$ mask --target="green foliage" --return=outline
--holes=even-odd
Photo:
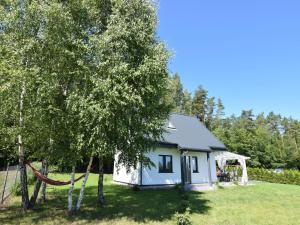
[[[177,190],[179,195],[180,199],[178,206],[178,211],[175,216],[178,223],[182,224],[182,223],[184,224],[189,221],[189,215],[190,211],[189,206],[190,206],[189,197],[188,193],[183,189],[180,183],[179,183],[175,185],[175,190]],[[179,214],[180,213],[182,214]]]
[[[291,184],[300,185],[300,172],[296,170],[284,170],[283,173],[277,173],[272,170],[265,169],[261,168],[248,168],[248,175],[250,180],[254,180],[270,182],[272,183]]]
[[[181,199],[184,200],[189,200],[189,195],[187,193],[183,193],[181,196]]]
[[[183,94],[182,109],[182,113],[186,114],[187,115],[192,115],[192,97],[190,93],[186,90],[184,90]]]
[[[205,118],[207,106],[207,99],[208,91],[206,90],[201,86],[199,86],[195,93],[194,98],[193,96],[193,101],[192,110],[193,114],[198,116],[200,120],[200,121],[205,122]]]
[[[211,97],[207,99],[207,106],[205,119],[205,123],[208,129],[211,129],[212,127],[212,125],[214,117],[215,103],[215,98],[213,97]]]
[[[182,187],[181,189],[179,189],[180,200],[179,205],[178,211],[181,213],[187,212],[186,211],[190,205],[189,198],[189,196],[187,192],[183,191]]]
[[[179,212],[184,212],[189,206],[189,201],[184,199],[181,199],[179,207]]]
[[[169,77],[168,88],[167,87],[168,93],[167,97],[166,95],[166,100],[169,104],[171,107],[173,112],[181,113],[189,115],[193,114],[192,113],[192,97],[190,93],[186,90],[183,89],[183,85],[181,81],[180,77],[178,73],[177,73],[173,76]]]
[[[109,156],[114,155],[116,149],[120,150],[119,161],[129,167],[134,166],[142,160],[145,165],[151,162],[143,157],[144,153],[151,150],[162,134],[162,126],[169,114],[170,109],[165,99],[167,93],[168,71],[167,65],[169,56],[167,49],[156,37],[156,6],[150,1],[131,0],[129,5],[127,1],[120,0],[82,1],[78,0],[65,2],[49,1],[22,1],[22,5],[14,1],[8,1],[0,4],[1,22],[4,26],[0,33],[0,86],[0,100],[3,106],[0,110],[0,148],[6,159],[16,157],[15,138],[21,133],[25,143],[27,159],[45,159],[67,168],[93,153]],[[25,126],[20,128],[18,124],[20,91],[22,86],[26,87],[25,103],[24,104]]]
[[[137,185],[133,185],[132,188],[133,191],[136,192],[140,191],[141,190],[139,186]]]
[[[175,215],[176,221],[177,221],[177,225],[190,225],[192,224],[190,214],[190,210],[188,207],[185,212],[183,214],[179,214],[178,211]]]
[[[12,187],[11,191],[12,195],[17,196],[21,196],[21,187],[20,182],[18,182]]]
[[[34,184],[37,179],[33,172],[31,168],[27,167],[28,168],[27,173],[27,179],[28,185],[30,185]],[[32,166],[38,170],[40,170],[42,166],[42,164],[38,162],[35,162],[31,163]]]
[[[181,183],[176,183],[174,187],[175,190],[180,190],[182,186]]]
[[[260,114],[255,117],[250,109],[250,111],[245,111],[238,117],[233,116],[230,118],[224,119],[220,125],[214,129],[214,133],[222,140],[231,151],[251,157],[247,164],[252,167],[276,168],[280,167],[287,168],[292,168],[299,169],[300,167],[299,161],[300,155],[300,150],[298,144],[300,140],[299,132],[300,128],[300,122],[292,119],[281,118],[281,116],[271,113],[267,116]]]
[[[256,116],[253,114],[252,110],[243,110],[239,116],[231,115],[233,116],[225,118],[224,107],[222,100],[214,97],[209,97],[207,90],[200,85],[193,96],[187,91],[185,91],[178,74],[176,75],[170,78],[170,94],[168,100],[173,107],[173,111],[184,113],[190,115],[197,115],[201,121],[205,123],[208,128],[227,146],[230,151],[250,157],[251,159],[247,161],[248,165],[252,167],[300,169],[300,121],[290,118],[285,118],[272,112],[266,116],[262,113]]]

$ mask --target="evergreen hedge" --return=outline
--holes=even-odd
[[[281,173],[277,173],[271,170],[264,169],[260,168],[247,168],[249,180],[253,180],[264,181],[274,183],[289,184],[300,185],[300,171],[294,170],[283,170],[285,171]]]

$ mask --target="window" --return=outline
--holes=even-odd
[[[192,167],[193,173],[198,173],[198,160],[196,156],[193,156],[192,159]]]
[[[172,167],[172,156],[170,155],[159,155],[159,173],[171,173],[173,172]]]
[[[168,127],[167,128],[169,129],[176,130],[176,127],[169,121],[168,123]]]

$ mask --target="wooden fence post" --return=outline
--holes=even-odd
[[[7,182],[9,168],[9,164],[8,162],[7,167],[6,174],[4,184],[2,195],[1,204],[3,204],[4,200],[5,191]]]

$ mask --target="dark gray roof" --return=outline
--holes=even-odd
[[[206,128],[204,124],[195,117],[185,115],[181,114],[173,113],[169,117],[169,121],[166,122],[165,127],[166,132],[163,135],[163,139],[160,143],[165,144],[176,145],[181,149],[190,150],[203,151],[226,150],[226,146],[219,140]]]

